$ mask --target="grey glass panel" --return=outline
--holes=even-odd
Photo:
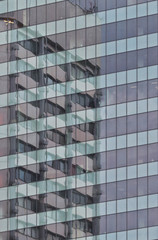
[[[116,230],[116,215],[112,215],[108,217],[107,222],[107,230],[108,234],[110,232],[115,232]],[[114,224],[111,224],[112,223]]]
[[[142,179],[138,179],[138,195],[146,195],[147,193],[147,179],[145,178],[140,178]]]
[[[137,23],[136,19],[133,19],[127,22],[127,37],[131,37],[136,35],[137,31],[136,24]]]
[[[116,25],[114,24],[108,24],[107,27],[107,37],[106,35],[107,41],[112,41],[116,39]]]
[[[146,114],[142,114],[138,115],[138,131],[145,131],[143,130],[147,129],[147,114],[145,113]]]
[[[129,212],[128,215],[128,221],[127,219],[128,223],[128,229],[133,229],[137,228],[137,212]]]
[[[148,18],[148,27],[149,33],[153,33],[157,28],[158,22],[157,15],[156,15],[152,17],[150,15]],[[154,21],[155,24],[153,24]]]
[[[119,149],[121,150],[117,150],[117,167],[127,166],[126,165],[126,160],[127,162],[126,157],[127,152],[126,154],[126,149]]]
[[[125,117],[123,118],[118,118],[117,121],[117,134],[120,135],[127,133],[126,132],[126,118]]]
[[[149,131],[151,129],[157,128],[158,124],[158,115],[156,111],[154,113],[153,111],[150,115],[148,112],[148,127]]]
[[[147,156],[148,158],[147,151],[147,146],[140,146],[138,149],[138,163],[143,163],[147,162]]]
[[[127,29],[126,24],[128,23],[124,22],[123,24],[120,23],[122,22],[118,23],[117,28],[117,38],[119,39],[126,38],[126,33]]]
[[[127,223],[127,217],[125,213],[120,213],[122,214],[118,214],[117,217],[117,231],[121,231],[126,230],[127,225],[126,227]]]
[[[108,169],[112,168],[116,168],[116,151],[109,151],[111,152],[107,152],[107,167]]]
[[[122,198],[126,198],[126,181],[120,181],[122,182],[117,182],[117,198],[120,198],[118,199]]]
[[[146,25],[147,27],[147,19],[145,18],[141,18],[137,20],[138,22],[138,34],[141,35],[146,34],[147,30]]]

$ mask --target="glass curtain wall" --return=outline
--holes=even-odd
[[[20,0],[0,0],[0,160],[0,240],[66,240],[70,239],[91,240],[157,240],[158,234],[158,101],[158,0]]]

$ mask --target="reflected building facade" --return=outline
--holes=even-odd
[[[71,0],[67,1],[59,0],[0,0],[0,157],[0,240],[30,240],[34,239],[47,240],[85,239],[90,240],[156,240],[158,236],[158,90],[158,36],[157,32],[158,18],[158,1],[144,0]]]

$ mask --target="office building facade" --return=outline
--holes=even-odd
[[[0,182],[0,240],[65,240],[69,239],[92,240],[158,240],[158,104],[158,0],[0,0],[0,6]]]

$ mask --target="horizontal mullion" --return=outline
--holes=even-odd
[[[31,214],[3,219],[0,220],[0,225],[1,227],[0,232],[11,231],[25,228],[42,226],[45,225],[61,223],[70,221],[79,220],[87,218],[99,217],[112,214],[116,214],[119,213],[119,209],[113,206],[116,205],[116,201],[111,201],[113,202],[106,202],[95,204],[91,204],[63,209],[51,211],[48,211],[35,214]],[[153,207],[153,202],[149,201],[150,197],[150,195],[148,196],[144,196],[133,198],[128,199],[123,199],[124,201],[125,207],[124,211],[121,211],[121,213],[128,212],[128,209],[126,209],[126,203],[132,204],[134,199],[135,204],[133,207],[132,211],[136,211],[139,210],[136,203],[138,202],[138,205],[141,205],[141,201],[145,200],[145,204],[142,204],[141,209],[141,210],[154,208]],[[118,200],[117,202],[117,206],[123,204],[123,200]],[[154,206],[154,207],[158,207],[158,203],[156,200]],[[155,196],[157,200],[157,194],[153,195]]]
[[[64,96],[76,93],[82,93],[82,92],[94,90],[103,88],[108,87],[116,86],[125,84],[154,79],[158,78],[157,77],[158,65],[153,65],[155,66],[152,66],[141,68],[134,69],[126,71],[119,72],[116,74],[110,74],[81,79],[69,81],[67,82],[55,84],[34,88],[23,90],[21,91],[2,94],[0,96],[0,108],[3,107],[15,105],[24,103],[28,103],[34,101],[57,97]]]
[[[46,67],[50,67],[58,65],[59,66],[68,63],[70,63],[78,61],[82,61],[86,59],[99,58],[99,57],[110,56],[116,54],[125,53],[129,52],[143,49],[147,48],[149,49],[158,45],[157,33],[155,34],[151,34],[143,36],[132,38],[105,43],[98,44],[74,49],[60,52],[42,55],[28,58],[26,58],[14,61],[6,62],[0,64],[0,76],[3,76],[11,74],[15,74],[27,71],[29,71],[37,69],[41,69]],[[129,49],[128,46],[128,42],[132,39],[132,46],[130,42],[129,44]],[[144,45],[140,42],[145,38]],[[141,43],[139,45],[137,41]],[[134,39],[134,43],[133,45],[133,41]]]
[[[49,193],[54,193],[58,191],[61,191],[81,188],[108,183],[112,183],[118,181],[129,180],[137,178],[147,177],[152,176],[156,176],[158,173],[158,161],[154,161],[156,162],[147,163],[112,169],[86,173],[78,175],[62,177],[54,179],[51,179],[18,185],[11,186],[0,188],[0,201],[3,201],[13,199],[26,197]]]
[[[41,163],[44,162],[75,157],[80,156],[114,150],[119,149],[144,145],[152,143],[157,143],[158,141],[158,130],[149,130],[151,131],[146,131],[142,132],[123,135],[95,140],[84,142],[56,147],[38,150],[29,152],[21,153],[16,154],[7,156],[0,157],[0,169],[4,169],[11,168],[28,165]]]
[[[35,38],[42,37],[49,35],[56,34],[69,31],[86,28],[87,27],[99,26],[99,25],[111,23],[125,20],[130,19],[141,17],[149,15],[153,15],[158,13],[157,8],[157,1],[153,2],[151,2],[135,5],[130,6],[117,9],[110,10],[79,16],[60,20],[41,24],[25,27],[18,29],[1,32],[0,35],[1,42],[0,43],[2,45],[7,43],[11,43]],[[136,10],[140,8],[144,9],[143,8],[143,7],[148,8],[148,13],[146,10],[145,12],[141,11],[140,13]],[[124,14],[121,13],[124,11]],[[127,16],[126,14],[127,11]],[[118,15],[117,17],[115,16]]]
[[[52,116],[45,118],[39,118],[16,123],[8,124],[0,126],[0,139],[10,137],[18,136],[26,134],[29,134],[42,131],[46,131],[70,126],[74,126],[80,124],[93,122],[100,121],[113,118],[128,116],[136,114],[145,113],[154,111],[158,111],[158,97],[146,99],[135,101],[122,103],[98,108],[83,110],[78,111],[64,114],[60,114],[56,116]]]

